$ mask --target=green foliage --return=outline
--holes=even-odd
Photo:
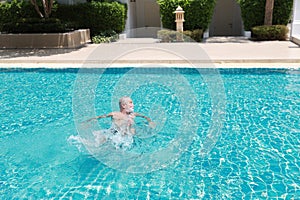
[[[188,30],[182,32],[179,32],[172,30],[163,29],[163,30],[158,31],[158,39],[160,39],[160,41],[165,43],[176,42],[201,42],[203,37],[203,30],[201,29],[197,29],[192,31]]]
[[[287,26],[283,25],[274,25],[268,26],[265,25],[261,26],[257,26],[253,27],[251,31],[252,33],[252,38],[255,40],[286,40],[287,36],[288,30]]]
[[[0,33],[3,29],[4,24],[16,22],[21,18],[27,17],[32,17],[36,16],[36,12],[35,12],[34,8],[29,1],[25,1],[13,0],[10,2],[0,3]]]
[[[276,25],[276,24],[278,25],[282,24],[287,25],[288,23],[291,18],[293,6],[293,0],[275,0],[274,2],[273,19],[273,24]]]
[[[107,43],[114,42],[118,40],[118,35],[115,31],[107,30],[109,31],[105,31],[100,33],[99,34],[92,37],[92,42],[96,44],[101,43]]]
[[[188,31],[183,31],[183,34],[187,37],[192,39],[190,40],[197,42],[201,42],[203,37],[203,30],[201,29],[196,29],[192,31],[186,30]]]
[[[165,43],[166,42],[175,42],[177,39],[177,33],[178,35],[181,34],[176,31],[168,30],[160,30],[159,32],[158,30],[157,36],[158,34],[158,39],[160,39],[160,41]]]
[[[157,36],[158,34],[158,39],[160,39],[160,41],[164,43],[179,42],[190,42],[190,38],[188,37],[187,36],[187,40],[184,34],[176,31],[172,30],[163,29],[163,30],[158,31]]]
[[[20,0],[13,0],[10,2],[0,3],[0,32],[17,32],[21,33],[28,32],[61,32],[62,27],[67,31],[82,28],[89,28],[92,36],[97,35],[107,30],[113,30],[117,33],[121,32],[125,29],[125,25],[127,9],[126,5],[116,2],[108,3],[107,0],[104,2],[95,2],[71,5],[57,4],[53,4],[55,5],[52,11],[52,15],[49,21],[45,21],[39,20],[39,23],[32,19],[38,17],[33,5],[28,1]],[[50,23],[52,17],[60,20],[61,22]],[[45,22],[45,25],[40,24]],[[29,18],[27,20],[22,18]]]
[[[118,33],[122,32],[125,28],[125,21],[127,16],[126,14],[127,12],[125,8],[122,4],[116,2],[108,3],[102,3],[92,2],[93,10],[94,12],[95,10],[95,15],[98,17],[95,19],[91,19],[93,23],[91,24],[94,27],[98,28],[98,31],[103,31],[112,29]]]
[[[122,32],[125,28],[126,14],[127,10],[125,5],[117,2],[108,3],[106,2],[100,3],[102,2],[94,2],[89,3],[78,4],[72,5],[59,5],[57,12],[53,15],[60,19],[67,24],[67,27],[72,27],[76,29],[81,28],[89,28],[92,36],[98,35],[106,30],[113,30],[117,33]],[[73,14],[76,13],[76,15]]]
[[[251,30],[252,27],[257,26],[264,25],[265,4],[265,0],[238,0],[236,1],[240,4],[242,15],[245,30]],[[273,24],[282,24],[286,25],[288,22],[291,16],[292,8],[293,4],[293,0],[275,0],[274,2],[273,15]]]
[[[13,22],[7,23],[3,25],[3,29],[10,33],[43,33],[45,32],[50,33],[54,33],[65,32],[65,28],[64,26],[59,19],[51,18],[45,19],[47,18],[22,18],[18,20],[16,21],[18,22]]]
[[[169,29],[175,30],[176,29],[175,20],[175,14],[173,13],[176,9],[179,6],[183,7],[184,3],[184,1],[182,0],[157,0],[157,4],[158,3],[160,7],[160,11],[162,22],[164,28]]]
[[[118,37],[116,36],[105,36],[97,35],[92,37],[92,41],[94,44],[105,43],[109,43],[117,41]]]
[[[185,12],[185,17],[184,29],[186,30],[190,30],[201,29],[205,30],[207,29],[209,24],[212,17],[215,4],[215,0],[157,0],[157,1],[160,6],[160,11],[162,19],[163,27],[169,29],[176,30],[175,16],[174,12],[178,6],[181,6]]]
[[[203,37],[203,30],[201,29],[195,29],[194,31],[193,29],[191,36],[190,37],[197,42],[201,42]]]
[[[238,0],[239,5],[240,4],[243,21],[245,31],[246,30],[250,30],[252,26],[263,25],[264,21],[264,15],[265,5],[265,1],[263,0]]]
[[[215,0],[191,0],[187,2],[187,3],[184,7],[185,15],[185,19],[184,28],[187,30],[192,30],[201,29],[205,30],[208,28],[211,18],[212,18],[215,5]]]

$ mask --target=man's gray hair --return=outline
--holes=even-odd
[[[119,101],[119,107],[121,108],[123,104],[127,104],[127,103],[131,98],[127,96],[124,96],[120,98]]]

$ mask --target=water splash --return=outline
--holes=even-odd
[[[110,146],[111,148],[124,150],[128,150],[132,148],[133,144],[133,136],[130,134],[123,134],[115,128],[111,127],[112,128],[94,131],[92,132],[93,136],[94,137],[87,138],[77,135],[72,135],[68,138],[68,142],[77,147],[80,152],[82,152],[85,145],[92,149],[100,148],[105,146],[106,148]]]

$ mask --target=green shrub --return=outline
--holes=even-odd
[[[16,21],[18,22],[12,22],[4,24],[3,27],[4,30],[9,33],[43,33],[45,32],[50,33],[54,33],[65,32],[66,31],[65,27],[61,22],[59,19],[51,18],[47,19],[43,18],[22,18],[18,20]]]
[[[184,30],[190,30],[201,29],[205,30],[208,28],[210,21],[212,17],[215,4],[215,0],[157,0],[157,1],[160,6],[160,11],[162,19],[162,23],[164,28],[175,30],[176,29],[175,16],[174,12],[178,6],[181,6],[185,12],[185,17]]]
[[[203,30],[201,29],[196,29],[192,31],[192,35],[190,37],[197,42],[201,42],[203,37]]]
[[[170,43],[168,42],[173,42],[177,41],[177,35],[178,37],[180,33],[176,32],[178,31],[168,30],[161,30],[159,31],[158,31],[157,35],[161,42],[165,42],[163,43],[167,42]]]
[[[251,30],[251,27],[264,25],[265,4],[265,0],[238,0],[236,1],[240,4],[242,15],[244,27],[245,30]],[[288,21],[290,20],[292,9],[293,4],[293,0],[275,0],[274,2],[273,15],[273,23],[274,25],[279,24],[287,25]]]
[[[110,36],[108,37],[106,36],[97,35],[92,37],[92,41],[94,44],[105,43],[109,43],[117,41],[118,37],[116,36]]]
[[[10,2],[0,3],[0,32],[9,32],[22,33],[30,31],[33,32],[61,32],[63,28],[66,31],[83,28],[89,28],[92,36],[98,35],[106,30],[113,30],[117,33],[121,32],[125,29],[125,25],[127,9],[126,5],[116,2],[108,3],[109,0],[105,0],[105,2],[95,2],[71,5],[55,4],[49,21],[38,20],[38,23],[31,19],[39,17],[30,1],[18,0],[13,0]],[[50,23],[52,17],[59,19],[61,23],[57,21]],[[22,18],[29,18],[27,20]],[[40,23],[46,23],[44,25]]]
[[[212,18],[216,0],[189,0],[185,6],[184,5],[185,17],[185,21],[184,26],[185,30],[194,30],[199,29],[206,30],[208,27]]]
[[[191,31],[189,30],[183,31],[182,33],[176,31],[164,29],[159,31],[158,32],[158,39],[160,39],[162,43],[163,42],[168,42],[166,43],[175,42],[200,42],[202,39],[203,34],[203,30],[199,29]]]
[[[192,31],[186,30],[188,31],[183,31],[183,33],[186,37],[184,38],[189,38],[192,40],[190,41],[200,42],[202,41],[203,35],[203,30],[201,29],[197,29]]]
[[[288,29],[287,26],[283,25],[273,25],[269,26],[263,25],[265,26],[259,26],[253,27],[251,31],[252,37],[255,40],[286,40],[287,38]]]
[[[114,42],[118,40],[118,35],[115,31],[109,30],[107,31],[105,31],[99,34],[92,37],[92,42],[96,44],[101,43],[107,43]]]
[[[65,23],[67,27],[73,27],[74,29],[83,28],[89,28],[92,36],[98,35],[106,30],[113,30],[117,33],[121,33],[125,29],[126,15],[127,10],[125,5],[117,2],[108,3],[106,2],[94,2],[89,3],[85,3],[72,5],[59,5],[56,13],[52,15],[58,18]],[[73,14],[76,13],[76,15]]]
[[[35,17],[36,15],[34,8],[29,1],[23,1],[13,0],[10,2],[5,2],[0,3],[0,32],[4,30],[3,29],[4,24],[16,22],[21,18],[28,17]]]
[[[157,4],[158,3],[160,7],[160,11],[162,22],[164,28],[174,30],[176,29],[175,20],[175,14],[173,13],[176,9],[179,6],[183,7],[184,3],[184,1],[182,0],[157,0]]]

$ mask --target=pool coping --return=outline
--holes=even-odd
[[[263,65],[256,63],[250,63],[246,65],[239,65],[235,63],[227,65],[221,64],[223,65],[213,65],[214,67],[213,68],[219,69],[223,68],[230,69],[253,69],[257,68],[274,69],[295,69],[299,70],[300,66],[299,65],[291,64],[278,64],[274,65],[274,64]],[[57,65],[45,64],[30,64],[26,65],[22,64],[17,65],[16,64],[12,65],[6,66],[8,65],[1,66],[0,64],[0,69],[17,69],[15,68],[24,69],[30,69],[34,68],[37,69],[41,68],[48,69],[76,69],[78,68],[83,69],[82,65],[78,64]],[[119,65],[111,65],[108,67],[107,66],[103,67],[99,67],[99,65],[92,66],[87,68],[89,68],[121,68],[132,67],[136,68],[137,67],[141,67],[141,65],[137,64],[121,64],[123,65],[117,64]],[[174,64],[163,65],[166,67],[187,68],[199,68],[197,67],[192,67],[184,65]]]

